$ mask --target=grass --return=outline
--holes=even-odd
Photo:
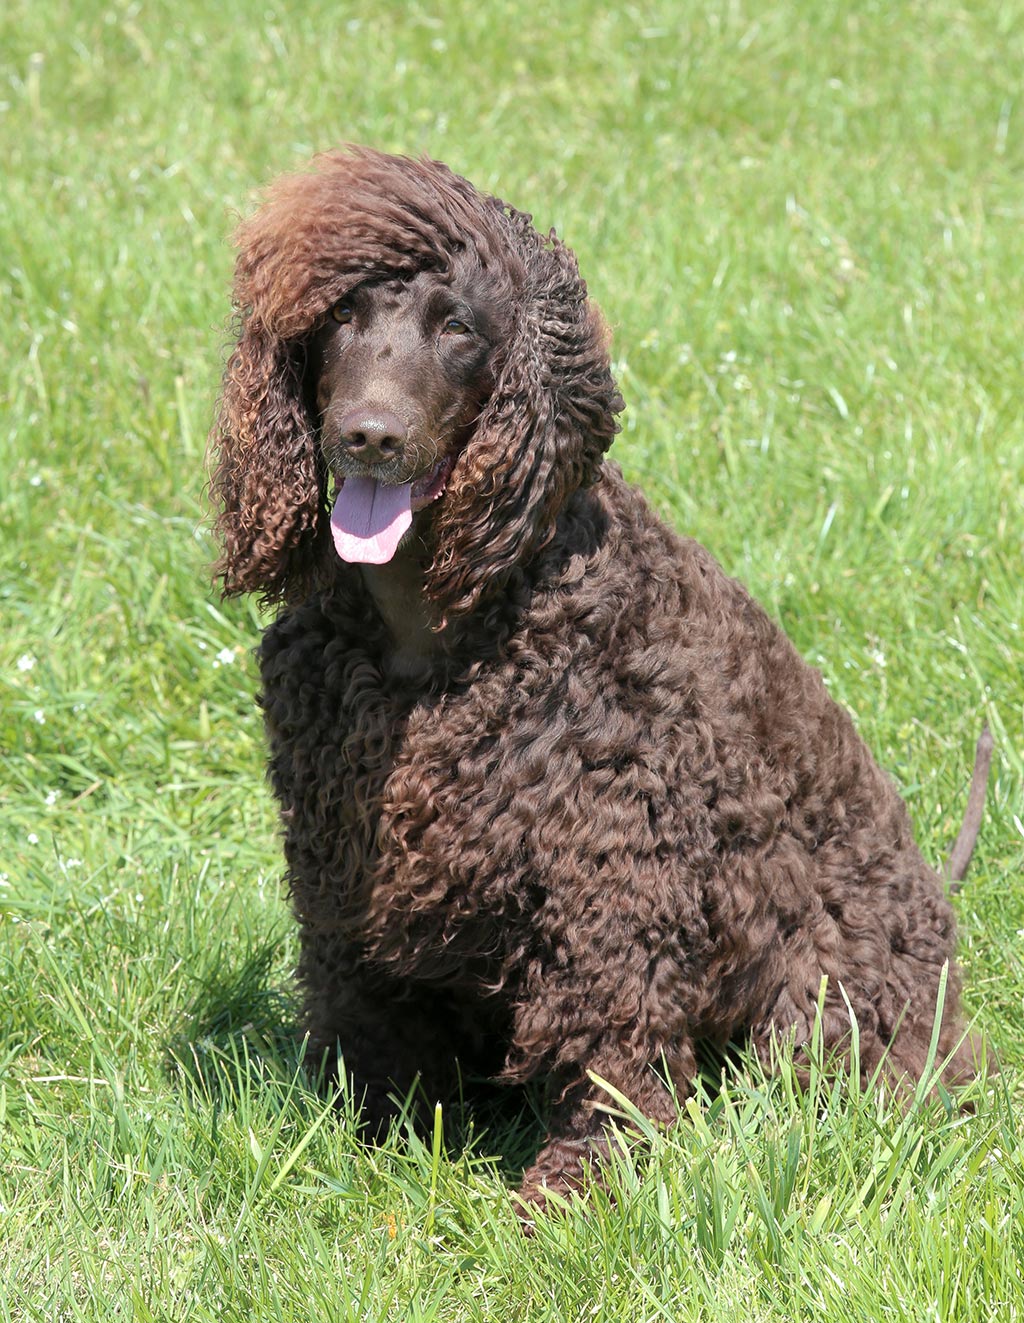
[[[1024,45],[1018,5],[1000,0],[841,4],[833,0],[670,2],[616,9],[582,0],[446,6],[307,3],[144,6],[123,0],[8,0],[0,17],[0,294],[0,1006],[0,1320],[70,1320],[999,1320],[1024,1317],[1024,1172],[1018,1122],[1024,1090],[1024,665],[1024,445],[1019,364],[1024,315]],[[845,1080],[798,1091],[784,1053],[771,1080],[746,1058],[704,1081],[671,1134],[653,1134],[620,1103],[624,1139],[609,1176],[617,1198],[541,1220],[533,1243],[520,1239],[508,1188],[539,1137],[531,1111],[471,1115],[433,1143],[398,1134],[375,1152],[358,1147],[346,1107],[332,1108],[308,1084],[294,1037],[289,972],[294,956],[249,657],[260,623],[252,604],[220,604],[208,586],[202,456],[225,347],[231,225],[260,182],[340,139],[436,155],[565,234],[614,330],[617,371],[629,406],[616,455],[670,521],[704,541],[767,605],[825,676],[907,796],[925,854],[941,861],[960,823],[974,738],[987,716],[998,747],[982,840],[958,906],[968,1007],[1002,1064],[967,1116],[922,1099],[903,1117]]]

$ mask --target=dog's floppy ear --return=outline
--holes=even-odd
[[[574,492],[594,480],[603,454],[618,429],[614,416],[623,407],[610,371],[606,329],[598,310],[590,304],[573,254],[551,234],[546,240],[536,233],[528,216],[506,207],[511,236],[525,264],[525,277],[514,303],[514,324],[492,396],[456,469],[439,514],[438,553],[428,576],[428,592],[445,618],[469,612],[504,586],[513,570],[539,551],[554,533],[557,515]]]
[[[267,602],[290,600],[308,591],[316,563],[323,522],[320,518],[326,499],[326,480],[303,397],[303,346],[276,337],[243,312],[239,339],[225,370],[219,414],[211,436],[214,464],[211,487],[220,508],[214,525],[223,550],[214,570],[228,596],[257,590]]]

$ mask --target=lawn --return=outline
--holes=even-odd
[[[1011,1],[665,0],[615,8],[591,0],[422,3],[6,0],[0,22],[0,858],[0,1320],[363,1320],[830,1320],[1024,1319],[1024,639],[1024,8]],[[618,1099],[623,1139],[608,1178],[615,1195],[541,1220],[532,1242],[520,1237],[510,1190],[540,1137],[532,1107],[457,1116],[426,1141],[399,1132],[377,1151],[358,1145],[349,1111],[314,1091],[301,1064],[290,977],[297,947],[281,889],[281,850],[265,780],[252,651],[262,621],[254,603],[221,603],[210,583],[203,452],[229,336],[230,229],[266,179],[345,139],[440,158],[566,238],[613,330],[616,371],[628,408],[614,454],[671,523],[704,542],[763,602],[825,676],[907,798],[924,854],[939,865],[957,833],[978,729],[988,719],[997,749],[981,841],[957,905],[968,1009],[1001,1065],[964,1113],[923,1096],[904,1114],[844,1079],[797,1090],[785,1055],[769,1079],[746,1057],[709,1071],[672,1132],[655,1134]]]

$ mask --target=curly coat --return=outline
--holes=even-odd
[[[827,1050],[847,1051],[856,1013],[861,1073],[916,1080],[925,1068],[942,972],[954,960],[954,917],[939,878],[917,852],[905,806],[823,684],[761,608],[699,545],[670,531],[604,458],[621,404],[610,373],[606,333],[567,247],[437,163],[352,150],[319,157],[312,172],[280,180],[240,233],[234,298],[241,322],[214,435],[223,590],[258,593],[281,608],[259,651],[273,788],[281,804],[291,897],[301,930],[304,1021],[315,1054],[340,1052],[372,1126],[385,1126],[418,1078],[428,1099],[450,1097],[456,1063],[501,1080],[550,1082],[549,1136],[521,1186],[527,1200],[577,1187],[602,1130],[590,1071],[613,1084],[657,1120],[675,1117],[664,1075],[683,1096],[696,1073],[695,1043],[745,1035],[767,1059],[776,1034],[808,1044],[824,978],[822,1033]],[[337,302],[366,281],[408,281],[425,272],[454,283],[468,264],[501,310],[505,331],[491,358],[493,387],[456,455],[448,489],[428,514],[420,584],[436,647],[420,672],[390,665],[395,643],[360,567],[339,560],[328,532],[331,473],[310,388],[311,342]],[[952,1081],[974,1073],[957,1012],[957,974],[950,970],[939,1047]]]

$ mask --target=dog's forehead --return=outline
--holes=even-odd
[[[446,275],[433,271],[420,271],[410,275],[383,282],[380,287],[380,305],[390,310],[402,310],[412,303],[422,303],[431,297],[436,291],[446,288],[449,282]]]
[[[360,283],[351,290],[352,296],[371,302],[376,312],[388,314],[402,314],[416,306],[431,307],[439,302],[449,302],[453,296],[460,296],[468,283],[458,268],[444,271],[427,270],[414,273],[371,278]]]
[[[370,283],[364,291],[376,312],[387,315],[393,315],[405,312],[411,303],[416,301],[419,292],[416,287],[416,276],[410,280],[396,279]]]

